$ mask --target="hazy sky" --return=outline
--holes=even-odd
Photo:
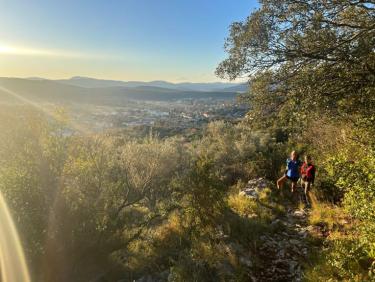
[[[111,79],[136,80],[203,81],[218,81],[213,72],[217,65],[224,57],[223,44],[231,22],[245,19],[257,5],[256,1],[246,0],[105,0],[0,0],[0,76],[62,78],[79,75]]]

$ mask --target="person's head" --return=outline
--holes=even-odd
[[[290,156],[292,160],[297,160],[298,156],[298,155],[296,151],[292,151]]]
[[[305,158],[304,159],[306,163],[311,163],[312,161],[312,157],[309,155],[305,155]]]

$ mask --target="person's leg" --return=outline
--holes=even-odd
[[[291,191],[292,193],[296,190],[297,182],[296,181],[292,181],[291,187]]]
[[[301,178],[299,179],[298,180],[297,185],[297,189],[299,198],[299,202],[301,203],[305,203],[305,197],[303,192],[304,190],[304,183],[302,178]]]
[[[307,205],[308,206],[310,206],[310,199],[309,199],[310,197],[309,192],[311,183],[307,181],[306,180],[304,184],[305,184],[304,190],[305,198]]]
[[[277,187],[278,189],[282,188],[283,185],[287,179],[287,176],[285,175],[283,176],[277,180]]]

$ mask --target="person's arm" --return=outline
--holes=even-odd
[[[287,159],[286,162],[286,164],[285,174],[286,176],[289,169],[289,167],[290,159]]]
[[[312,185],[314,183],[315,179],[315,175],[316,169],[314,165],[312,168]]]

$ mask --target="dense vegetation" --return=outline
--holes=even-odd
[[[326,247],[322,257],[309,273],[311,281],[338,280],[349,280],[362,281],[374,279],[375,240],[374,217],[375,125],[375,7],[373,1],[332,0],[312,1],[289,1],[261,1],[263,7],[256,11],[244,22],[234,23],[231,28],[231,34],[226,45],[229,56],[217,69],[218,74],[224,77],[235,78],[244,74],[250,76],[252,88],[249,98],[254,110],[249,114],[250,123],[256,128],[277,127],[287,134],[289,143],[314,155],[319,168],[319,183],[316,188],[321,202],[316,204],[313,222],[321,220],[339,225],[337,216],[346,217],[351,223],[349,229],[341,232],[336,231],[325,241]],[[327,215],[327,210],[332,210],[331,215]],[[334,207],[326,202],[336,203]]]
[[[149,274],[163,281],[249,281],[260,274],[267,263],[267,256],[261,256],[261,236],[271,235],[282,227],[270,223],[286,212],[285,200],[270,189],[263,190],[258,202],[239,196],[238,191],[249,178],[264,177],[274,181],[283,171],[287,154],[292,149],[313,155],[319,173],[314,188],[315,199],[309,218],[311,224],[324,227],[327,235],[322,238],[309,238],[318,251],[312,251],[304,270],[306,281],[370,281],[375,276],[375,106],[375,6],[369,1],[340,0],[300,1],[261,1],[262,7],[250,15],[246,21],[233,24],[226,46],[229,56],[217,69],[219,75],[233,79],[244,75],[249,76],[251,91],[246,97],[252,108],[242,123],[234,124],[219,121],[209,124],[202,135],[195,138],[171,137],[161,139],[151,134],[141,138],[120,133],[101,134],[71,133],[68,118],[60,111],[50,116],[27,107],[3,106],[0,115],[0,189],[6,198],[20,232],[34,281],[115,281],[122,279],[129,282]],[[248,262],[244,254],[253,258]]]
[[[222,277],[219,272],[221,264],[228,260],[220,233],[231,233],[241,241],[247,241],[265,232],[268,228],[265,224],[274,216],[268,212],[260,220],[248,221],[231,212],[228,206],[227,195],[230,187],[239,181],[274,171],[281,164],[263,161],[270,158],[271,151],[282,156],[282,147],[278,150],[274,140],[267,133],[251,131],[245,124],[234,125],[223,122],[212,123],[208,127],[203,138],[187,143],[185,138],[169,138],[162,140],[151,135],[146,138],[130,139],[122,134],[100,135],[66,134],[66,120],[61,111],[52,117],[24,107],[12,108],[1,111],[1,158],[0,187],[7,200],[16,220],[24,243],[34,279],[38,281],[85,281],[103,276],[111,281],[116,278],[132,279],[150,273],[156,273],[168,270],[175,281],[193,280],[198,281]],[[257,205],[242,207],[236,197],[231,197],[232,205],[239,209],[255,210]],[[230,275],[234,278],[242,272],[241,268],[232,262]],[[256,227],[260,231],[252,230],[251,226]],[[235,261],[236,254],[231,255]]]

